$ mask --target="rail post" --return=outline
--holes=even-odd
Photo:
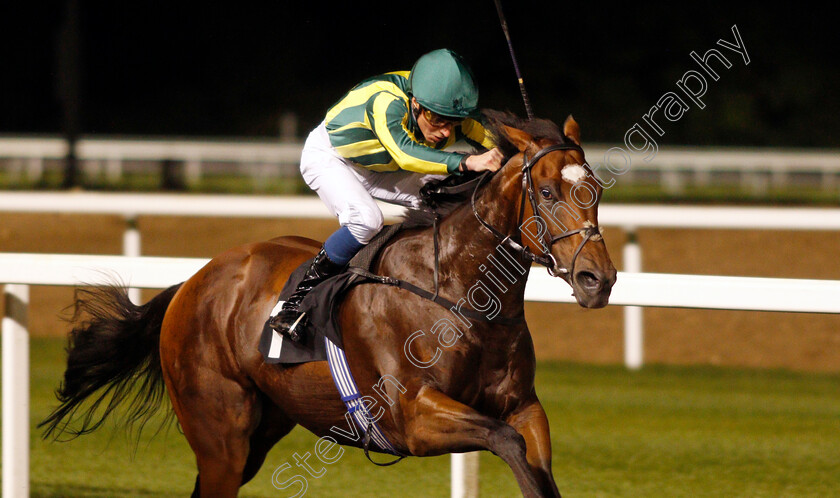
[[[479,452],[470,452],[468,453],[453,453],[451,456],[451,498],[477,498],[479,495]]]
[[[126,229],[123,234],[123,256],[136,257],[141,256],[141,240],[139,231],[137,227],[137,218],[133,215],[126,216]],[[128,296],[133,303],[139,305],[142,299],[140,288],[128,288]]]
[[[28,319],[29,286],[8,284],[4,288],[5,315],[2,320],[2,459],[2,497],[29,497],[29,462],[30,458],[29,437],[29,408],[30,400],[29,385],[30,381]]]
[[[625,364],[628,369],[637,370],[643,365],[643,319],[642,308],[638,306],[624,306],[624,352]],[[626,228],[627,238],[623,250],[624,272],[638,273],[642,272],[641,250],[637,238],[635,226]]]

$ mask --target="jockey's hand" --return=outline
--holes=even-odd
[[[501,168],[504,157],[501,151],[497,148],[493,148],[481,154],[468,156],[464,162],[466,170],[479,172],[488,170],[494,172]]]

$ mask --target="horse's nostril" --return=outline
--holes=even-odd
[[[579,271],[575,277],[577,284],[581,287],[587,290],[597,290],[600,286],[600,281],[593,272],[585,271]]]

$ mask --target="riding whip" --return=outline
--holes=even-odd
[[[500,21],[509,49],[510,54],[518,81],[520,90],[524,103],[528,119],[532,120],[534,117],[529,98],[525,89],[523,78],[520,71],[514,51],[506,20],[503,13],[501,5],[501,0],[494,0],[497,11]]]

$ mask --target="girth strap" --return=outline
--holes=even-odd
[[[371,419],[368,419],[367,429],[364,434],[363,441],[363,448],[366,458],[375,465],[382,467],[390,466],[399,462],[408,456],[395,451],[397,458],[387,462],[375,462],[370,456],[369,451],[371,440],[371,432],[373,427],[373,423]]]
[[[380,283],[396,287],[413,293],[425,299],[432,301],[445,308],[451,310],[458,307],[457,304],[437,294],[428,291],[409,282],[391,277],[378,275],[361,268],[351,267],[347,270],[367,279],[373,280]],[[516,325],[521,324],[524,320],[524,313],[511,317],[504,317],[499,315],[489,320],[486,314],[467,308],[462,308],[458,309],[458,314],[474,320],[504,325]]]

